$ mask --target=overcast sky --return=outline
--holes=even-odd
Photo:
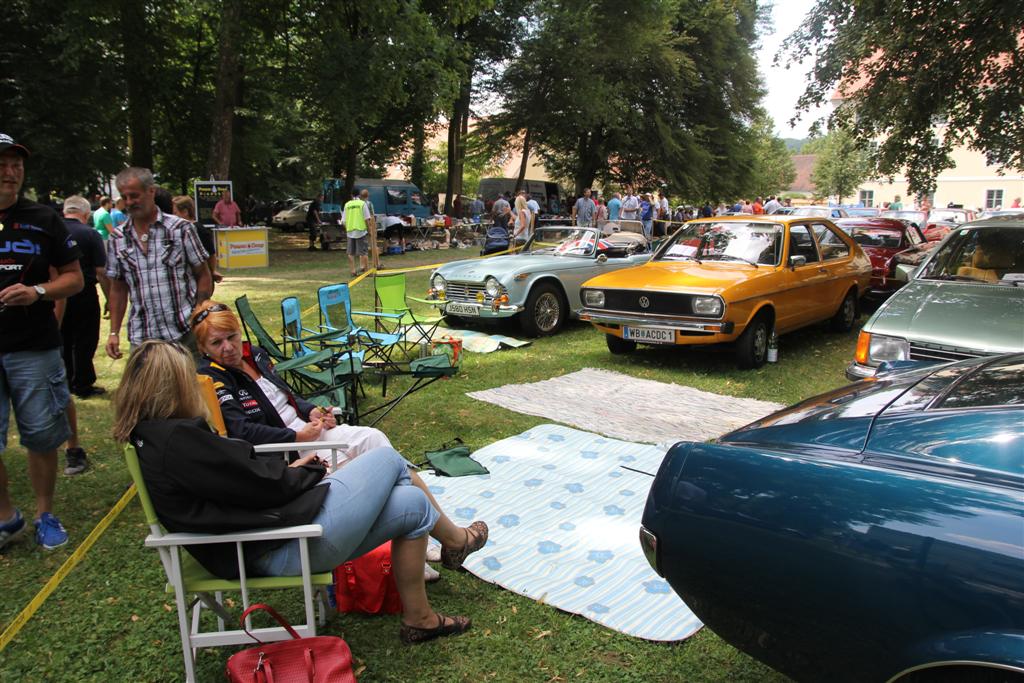
[[[787,121],[794,116],[797,100],[805,88],[808,72],[812,63],[808,62],[787,70],[781,67],[772,67],[772,60],[785,38],[798,27],[807,13],[815,4],[814,0],[775,0],[772,16],[774,33],[762,37],[760,50],[756,53],[766,93],[762,103],[775,121],[776,133],[782,137],[807,138],[809,128],[823,113],[812,111],[804,114],[793,128]]]

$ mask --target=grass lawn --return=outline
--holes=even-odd
[[[785,679],[726,644],[707,629],[680,645],[655,644],[628,637],[485,583],[470,575],[442,570],[443,579],[427,591],[438,610],[471,616],[475,626],[469,635],[417,647],[402,647],[397,639],[398,617],[333,616],[325,632],[343,636],[352,648],[360,681],[752,681]],[[730,353],[644,348],[626,357],[608,354],[602,336],[586,325],[574,322],[562,333],[517,350],[464,355],[460,373],[409,397],[379,425],[410,459],[458,435],[475,449],[545,422],[466,397],[466,392],[517,382],[537,381],[587,367],[611,369],[634,376],[687,385],[724,394],[790,403],[845,383],[842,370],[852,355],[857,331],[837,336],[817,326],[780,339],[780,362],[755,371],[737,371]],[[184,678],[172,598],[163,592],[164,578],[156,553],[141,546],[147,531],[137,502],[133,501],[0,656],[0,681],[175,681]],[[111,417],[109,395],[116,386],[125,361],[112,362],[99,350],[96,366],[107,395],[78,402],[81,439],[93,466],[85,475],[58,478],[55,510],[72,536],[68,546],[44,555],[29,537],[10,546],[0,560],[0,629],[4,629],[119,498],[130,483],[120,451],[109,436]],[[306,252],[304,235],[273,235],[270,270],[230,271],[213,298],[229,303],[245,292],[272,333],[280,327],[279,299],[296,294],[306,309],[314,304],[317,286],[347,280],[348,265],[343,252]],[[5,455],[13,500],[29,515],[34,513],[24,460],[13,425]],[[416,252],[385,259],[384,267],[399,268],[473,256],[474,250]],[[197,659],[201,680],[223,680],[224,663],[232,649],[203,650]],[[266,596],[288,616],[298,618],[300,601],[289,592]],[[355,308],[372,308],[372,283],[368,280],[354,289]],[[409,274],[409,293],[420,296],[427,289],[428,270]],[[370,386],[368,405],[379,400],[379,387]],[[659,406],[638,402],[633,409],[657,411]]]

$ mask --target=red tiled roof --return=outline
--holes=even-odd
[[[817,156],[816,154],[798,154],[791,157],[796,170],[796,175],[793,182],[787,190],[794,192],[805,192],[812,193],[816,190],[814,184],[811,180],[811,176]]]

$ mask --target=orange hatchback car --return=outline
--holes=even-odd
[[[661,244],[650,261],[643,265],[597,276],[582,284],[582,318],[604,333],[611,353],[632,352],[638,344],[703,345],[733,343],[739,367],[752,368],[765,364],[771,333],[781,334],[828,319],[837,331],[850,331],[858,315],[859,300],[870,284],[871,262],[854,240],[824,217],[742,216],[701,219],[689,222]]]

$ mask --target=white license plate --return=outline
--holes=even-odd
[[[480,306],[476,304],[453,302],[449,302],[445,308],[445,313],[457,315],[480,316]]]
[[[649,343],[675,343],[675,330],[671,328],[653,327],[623,327],[623,338],[635,341]]]

